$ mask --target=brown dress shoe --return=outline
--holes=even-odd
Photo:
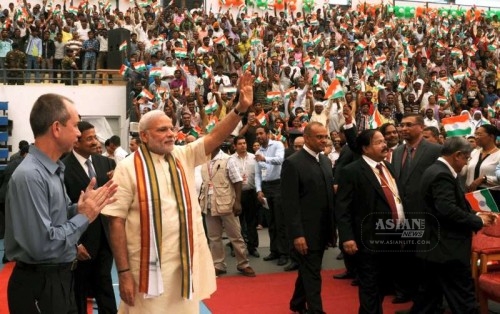
[[[239,268],[238,266],[237,270],[243,275],[249,277],[256,277],[255,271],[249,266],[248,266],[244,268]]]

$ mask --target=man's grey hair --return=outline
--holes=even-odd
[[[442,148],[441,154],[444,156],[449,156],[459,151],[465,154],[469,154],[472,152],[472,148],[470,144],[465,138],[461,137],[451,137],[446,139]]]
[[[148,130],[152,122],[162,116],[166,116],[166,115],[163,111],[159,110],[151,110],[142,116],[139,122],[139,132],[140,130],[142,132]]]

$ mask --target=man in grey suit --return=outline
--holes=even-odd
[[[424,121],[422,116],[418,114],[405,114],[400,125],[402,129],[402,136],[406,143],[399,146],[393,151],[392,162],[395,172],[395,176],[398,181],[400,188],[400,194],[405,205],[406,218],[417,218],[422,211],[424,204],[420,186],[420,182],[424,171],[434,163],[441,154],[441,145],[428,142],[423,137]],[[419,271],[420,267],[414,254],[415,248],[407,245],[403,250],[407,253],[402,253],[402,260],[401,265],[404,265],[405,276],[399,276],[405,281],[400,283],[396,279],[396,296],[392,303],[403,303],[409,301],[411,296],[415,294],[418,286]]]

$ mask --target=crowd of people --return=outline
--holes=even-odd
[[[488,18],[473,11],[460,17],[426,9],[424,14],[408,19],[396,18],[388,5],[350,7],[326,6],[307,12],[260,10],[243,5],[236,16],[224,7],[217,12],[200,7],[189,10],[172,5],[161,7],[154,3],[137,2],[125,12],[111,11],[106,4],[71,6],[43,2],[42,6],[12,5],[0,15],[3,25],[1,45],[10,42],[15,50],[5,53],[6,74],[22,84],[25,80],[19,63],[11,71],[12,54],[25,55],[27,67],[50,69],[68,63],[72,69],[90,70],[105,66],[108,29],[123,28],[130,31],[130,41],[122,43],[124,62],[120,71],[132,86],[134,111],[139,121],[139,135],[130,140],[130,157],[116,136],[109,138],[104,155],[117,161],[106,165],[96,156],[98,145],[93,126],[77,120],[70,99],[52,95],[39,98],[31,115],[55,103],[62,113],[38,124],[31,120],[35,142],[10,185],[24,191],[37,161],[48,169],[61,169],[60,155],[73,150],[63,161],[68,179],[78,170],[86,180],[66,179],[69,197],[79,208],[69,207],[74,216],[68,221],[58,215],[59,235],[68,234],[75,252],[39,234],[27,237],[19,215],[8,209],[23,204],[25,211],[42,212],[35,204],[47,201],[39,197],[27,206],[27,195],[7,194],[6,258],[18,261],[14,279],[24,281],[30,272],[48,272],[56,266],[73,272],[73,259],[88,265],[76,270],[76,305],[80,309],[89,289],[94,291],[99,307],[108,308],[109,290],[96,291],[95,284],[108,287],[110,258],[113,253],[119,276],[121,304],[130,311],[161,311],[167,304],[172,311],[195,313],[199,303],[186,301],[203,299],[215,290],[214,277],[227,273],[222,234],[224,226],[240,273],[248,277],[256,276],[247,256],[260,257],[257,227],[266,220],[270,238],[270,251],[263,259],[299,272],[289,307],[299,313],[323,313],[320,272],[324,248],[339,245],[348,271],[336,279],[352,278],[359,287],[360,313],[381,313],[383,296],[392,291],[395,303],[414,301],[413,313],[427,313],[437,310],[444,296],[453,312],[473,312],[476,306],[468,262],[471,232],[495,223],[497,216],[486,213],[474,215],[463,201],[463,190],[473,191],[497,185],[498,150],[496,141],[500,128],[499,17]],[[438,222],[426,219],[424,243],[372,245],[372,241],[387,241],[377,236],[379,218],[404,228],[404,222],[424,219],[422,212],[438,217]],[[18,241],[39,245],[44,243],[61,253],[58,257],[34,255]],[[11,309],[33,310],[19,300],[27,292],[9,285],[9,305]],[[89,278],[94,263],[106,272],[87,286],[79,283]],[[450,119],[465,117],[465,126],[450,130]],[[35,179],[52,181],[61,175],[54,170]],[[79,139],[75,144],[61,135],[66,127]],[[413,269],[406,277],[395,276],[404,266]],[[57,305],[71,310],[75,304],[59,301]],[[58,209],[61,213],[68,206],[60,199]],[[48,55],[51,40],[57,57]],[[92,241],[85,234],[103,233]],[[465,138],[450,135],[463,129]],[[40,232],[46,220],[34,224]],[[438,223],[441,241],[435,243]],[[70,231],[64,224],[76,224]],[[449,247],[458,249],[447,255]]]

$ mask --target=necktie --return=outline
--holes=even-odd
[[[411,167],[414,148],[407,146],[406,151],[407,151],[405,160],[404,161],[403,166],[401,170],[400,179],[402,179],[404,181],[409,176],[410,168]]]
[[[384,173],[383,169],[383,165],[379,163],[376,167],[378,169],[380,178],[381,180],[381,186],[390,207],[392,215],[392,217],[394,220],[398,219],[398,216],[396,204],[394,199],[394,195],[389,186],[388,185],[388,181]]]
[[[87,164],[88,170],[88,175],[91,180],[92,178],[96,177],[96,174],[93,167],[92,163],[90,159],[87,159],[85,162],[86,166]]]

